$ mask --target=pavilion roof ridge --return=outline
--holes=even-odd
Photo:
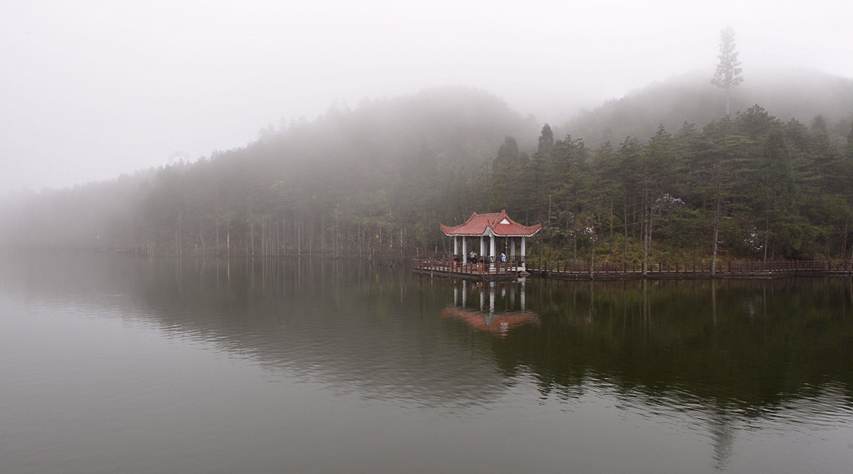
[[[501,210],[500,212],[479,214],[474,211],[471,216],[465,223],[455,226],[448,226],[440,223],[441,230],[448,236],[464,236],[475,237],[489,235],[494,235],[500,237],[531,237],[537,233],[541,228],[541,224],[536,224],[532,226],[525,226],[516,222],[511,219],[505,210]]]

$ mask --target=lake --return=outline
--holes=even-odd
[[[7,473],[291,473],[573,472],[578,473],[788,472],[846,473],[853,464],[853,281],[849,278],[759,281],[565,282],[530,279],[524,282],[484,284],[414,276],[405,266],[360,260],[300,259],[168,259],[99,254],[0,254],[0,472]]]

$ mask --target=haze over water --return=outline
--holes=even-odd
[[[853,462],[853,285],[851,279],[707,282],[562,283],[534,280],[486,285],[414,277],[406,269],[356,260],[286,259],[146,259],[109,255],[3,255],[0,265],[0,472],[696,472],[845,472]]]

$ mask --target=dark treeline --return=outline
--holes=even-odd
[[[649,259],[713,258],[721,251],[729,258],[790,259],[819,258],[840,258],[849,253],[849,232],[853,194],[853,147],[833,145],[818,117],[810,128],[794,119],[783,123],[756,104],[743,113],[711,122],[700,130],[687,122],[672,134],[662,126],[646,143],[631,137],[614,146],[606,142],[594,151],[570,136],[554,142],[549,127],[543,128],[537,151],[530,157],[516,152],[511,139],[506,140],[494,161],[491,177],[491,208],[504,207],[516,215],[530,215],[546,224],[544,240],[562,253],[561,258],[594,259],[597,253],[607,259],[645,262]],[[521,181],[525,185],[517,187],[509,185]]]
[[[773,259],[850,258],[850,229],[853,218],[853,128],[843,141],[819,114],[806,124],[795,119],[779,120],[759,105],[700,126],[685,122],[672,131],[661,125],[647,141],[631,137],[590,147],[578,136],[555,137],[549,125],[542,127],[510,110],[504,102],[486,93],[464,89],[438,89],[403,98],[364,102],[354,111],[335,109],[313,122],[301,121],[262,130],[258,140],[244,147],[106,183],[22,197],[5,208],[6,244],[35,247],[76,247],[123,250],[152,255],[416,255],[447,251],[447,240],[439,231],[438,223],[459,224],[473,212],[495,212],[505,208],[518,222],[545,225],[533,253],[571,260],[648,260],[736,258]]]

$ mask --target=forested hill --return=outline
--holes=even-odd
[[[189,163],[180,162],[162,169],[152,178],[147,172],[109,182],[20,196],[5,204],[1,237],[6,245],[37,247],[97,247],[125,249],[154,254],[257,253],[273,242],[269,237],[276,233],[276,247],[291,252],[331,253],[348,243],[347,251],[398,250],[429,228],[437,229],[439,219],[451,219],[470,214],[477,204],[467,196],[485,164],[508,135],[533,143],[540,125],[510,109],[504,101],[484,91],[465,88],[428,89],[412,96],[362,101],[355,110],[333,108],[314,121],[296,120],[276,131],[270,126],[261,130],[257,141]],[[392,228],[398,234],[391,240]]]
[[[440,232],[438,223],[461,224],[473,212],[506,211],[521,223],[545,226],[530,251],[575,260],[601,259],[640,262],[676,259],[750,258],[771,259],[843,258],[853,266],[853,128],[842,110],[849,105],[849,81],[838,79],[838,88],[796,93],[778,87],[767,99],[778,108],[812,98],[800,114],[808,119],[780,118],[760,104],[740,110],[746,89],[735,94],[735,115],[722,116],[722,93],[713,89],[692,95],[685,89],[651,87],[648,91],[601,107],[572,129],[555,136],[551,128],[512,111],[502,100],[482,91],[457,88],[428,90],[412,96],[363,102],[354,110],[334,109],[314,121],[296,121],[279,130],[264,128],[257,140],[241,148],[112,181],[23,197],[0,208],[0,243],[13,246],[115,249],[151,255],[410,255],[447,251],[448,240]],[[580,124],[592,116],[603,117],[595,129],[634,135],[592,146]]]
[[[678,130],[684,122],[694,124],[700,128],[725,115],[724,91],[711,85],[708,75],[688,74],[650,85],[634,91],[619,99],[611,100],[592,110],[582,112],[564,124],[555,127],[555,132],[583,139],[587,145],[594,148],[607,141],[617,144],[629,136],[647,140],[655,134],[661,124],[668,130]],[[830,140],[836,144],[844,144],[853,118],[853,80],[810,70],[798,69],[777,69],[748,75],[743,83],[731,90],[731,114],[733,118],[757,104],[778,119],[785,122],[794,119],[809,126],[820,116],[816,125],[825,128]]]

